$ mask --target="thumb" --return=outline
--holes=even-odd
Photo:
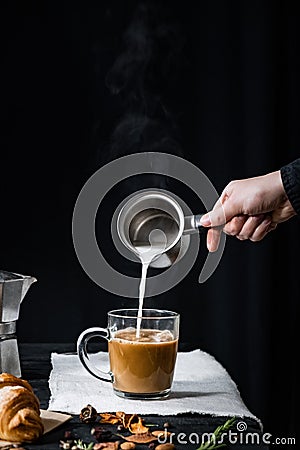
[[[223,225],[233,217],[239,213],[236,209],[231,203],[229,199],[228,199],[222,204],[220,200],[217,201],[213,209],[209,212],[203,215],[200,220],[200,224],[205,227],[215,227]]]

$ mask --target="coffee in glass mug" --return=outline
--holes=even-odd
[[[122,309],[108,312],[108,324],[106,328],[96,327],[85,330],[79,337],[77,343],[77,352],[83,366],[94,376],[102,380],[111,382],[116,395],[126,398],[145,399],[157,399],[167,397],[171,390],[176,362],[178,348],[179,328],[179,314],[172,311],[152,309],[144,309],[140,318],[137,309]],[[110,369],[107,373],[91,363],[87,350],[88,341],[95,337],[100,337],[108,340],[108,350]]]

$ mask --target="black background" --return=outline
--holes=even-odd
[[[137,306],[137,300],[118,297],[98,287],[85,273],[77,260],[72,241],[72,213],[79,192],[90,176],[106,163],[122,155],[145,151],[161,151],[181,156],[199,167],[210,179],[219,193],[230,180],[258,175],[275,170],[299,156],[299,18],[293,2],[257,1],[144,2],[126,1],[78,2],[10,2],[1,7],[1,158],[0,162],[1,228],[0,269],[36,276],[38,281],[29,290],[22,305],[18,325],[18,339],[23,342],[75,342],[80,332],[90,326],[105,325],[107,311],[114,308]],[[195,266],[184,280],[165,294],[145,300],[146,305],[177,310],[182,316],[181,339],[213,354],[226,368],[237,384],[245,403],[264,423],[265,431],[280,436],[295,435],[296,347],[296,307],[299,301],[299,219],[295,217],[258,243],[242,242],[228,237],[220,266],[206,283],[198,284],[198,275],[207,253],[203,242]],[[171,180],[156,176],[137,176],[115,187],[103,202],[97,216],[97,239],[115,267],[123,267],[123,260],[114,249],[109,232],[110,215],[127,194],[148,186],[165,187],[181,196],[195,213],[202,212],[203,207],[187,188]],[[124,262],[124,271],[139,277],[140,266]]]

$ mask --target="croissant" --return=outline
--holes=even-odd
[[[0,439],[16,442],[31,442],[37,439],[43,434],[44,428],[40,415],[40,406],[39,401],[31,386],[27,381],[7,373],[0,373]]]

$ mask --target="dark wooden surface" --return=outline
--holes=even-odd
[[[56,352],[60,353],[75,352],[75,344],[20,344],[19,348],[21,364],[22,376],[30,382],[34,390],[40,401],[41,409],[47,409],[50,396],[48,381],[51,368],[51,353]],[[144,416],[146,423],[157,424],[158,429],[162,429],[165,422],[169,422],[171,426],[169,430],[174,433],[174,442],[177,449],[197,449],[199,446],[197,439],[201,440],[202,433],[206,433],[213,432],[217,426],[221,425],[226,421],[226,417],[195,414],[182,414],[174,416],[157,416],[159,415]],[[81,439],[85,442],[90,442],[94,440],[91,434],[91,429],[94,425],[81,423],[78,416],[73,415],[71,420],[55,430],[47,434],[34,444],[26,445],[25,448],[29,450],[36,450],[38,449],[49,450],[59,449],[60,440],[64,439],[64,435],[66,431],[71,431],[73,435],[76,439]],[[247,418],[242,420],[247,424],[247,429],[245,433],[258,433],[261,437],[261,432],[258,423],[254,420]],[[243,449],[249,449],[254,448],[267,449],[269,447],[261,443],[257,445],[250,444],[246,445],[239,443],[234,445],[230,444],[226,448]],[[137,450],[147,450],[149,446],[145,444],[137,446]],[[113,432],[117,432],[115,425],[104,425]],[[181,346],[181,351],[189,350],[188,346]],[[118,440],[116,436],[113,440]],[[185,433],[185,437],[181,433]]]

